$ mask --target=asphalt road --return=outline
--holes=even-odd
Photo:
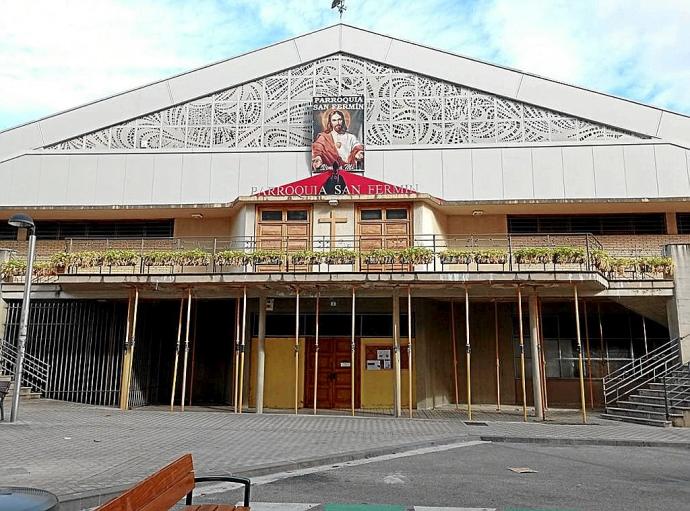
[[[252,489],[252,502],[359,503],[398,504],[406,507],[419,506],[480,507],[504,509],[653,510],[671,510],[690,509],[690,451],[682,449],[622,447],[555,447],[520,444],[486,443],[449,450],[328,469],[295,477],[284,476],[272,482],[257,480],[260,484]],[[241,499],[238,491],[203,496],[204,501],[234,502]],[[520,474],[510,471],[508,467],[527,467],[537,472]]]

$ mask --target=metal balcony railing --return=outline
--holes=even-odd
[[[412,271],[419,272],[506,272],[524,271],[563,272],[582,271],[599,272],[611,280],[628,279],[665,279],[667,275],[634,267],[611,269],[602,268],[596,259],[603,249],[601,243],[591,234],[492,234],[478,235],[404,234],[341,236],[316,235],[304,236],[140,238],[136,239],[76,238],[61,240],[37,240],[37,260],[47,262],[55,259],[57,253],[68,254],[60,272],[78,274],[130,273],[135,274],[290,272],[315,272],[319,273]]]

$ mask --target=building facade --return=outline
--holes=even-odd
[[[24,211],[36,220],[38,260],[27,350],[36,369],[29,375],[48,397],[114,406],[215,404],[255,408],[310,408],[412,410],[475,403],[525,404],[540,413],[547,406],[600,406],[603,376],[671,341],[679,344],[684,361],[688,361],[684,245],[690,236],[690,119],[685,116],[342,25],[337,25],[0,133],[0,220]],[[0,239],[4,262],[0,307],[0,334],[7,354],[16,340],[23,283],[21,262],[27,253],[26,235],[1,222]],[[344,123],[346,130],[332,130],[332,122]]]

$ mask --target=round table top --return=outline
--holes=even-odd
[[[0,487],[0,510],[5,511],[57,511],[59,507],[58,499],[55,495],[47,491],[33,488],[13,487]]]

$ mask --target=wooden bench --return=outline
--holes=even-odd
[[[7,381],[0,381],[0,421],[4,421],[4,400],[8,393],[11,382]]]
[[[249,511],[250,483],[249,479],[229,476],[216,476],[195,478],[192,458],[192,454],[186,454],[137,484],[117,497],[97,508],[97,511],[163,511],[171,509],[186,495],[186,505],[183,509],[190,511]],[[244,485],[244,506],[239,506],[220,504],[192,504],[192,492],[197,482],[206,482],[216,481],[240,483]]]

